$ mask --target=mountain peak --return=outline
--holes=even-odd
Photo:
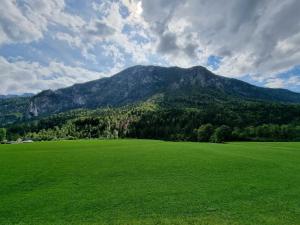
[[[120,72],[114,76],[76,85],[53,92],[49,91],[42,92],[32,98],[31,104],[31,108],[35,110],[34,115],[47,114],[55,113],[77,108],[92,108],[112,106],[120,106],[145,101],[157,95],[168,96],[172,98],[179,95],[183,96],[187,99],[197,98],[197,101],[202,101],[202,97],[206,98],[210,95],[209,99],[221,101],[228,99],[236,98],[244,100],[261,101],[269,101],[291,103],[300,103],[300,94],[295,93],[285,90],[278,90],[258,87],[239,80],[215,75],[204,67],[200,66],[196,66],[189,68],[136,65]]]

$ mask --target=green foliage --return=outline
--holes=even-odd
[[[0,141],[2,141],[6,140],[6,129],[4,128],[0,128]]]
[[[186,99],[183,95],[181,101],[178,100],[180,95],[170,98],[162,103],[154,99],[134,105],[130,105],[118,108],[107,108],[92,110],[85,110],[83,109],[71,111],[7,126],[9,140],[15,140],[21,137],[31,138],[37,140],[78,139],[129,138],[156,139],[182,141],[209,141],[210,139],[217,142],[221,141],[240,140],[280,141],[295,140],[300,140],[299,125],[300,127],[300,105],[269,104],[269,103],[231,101],[227,102],[213,102],[205,104],[197,102],[197,98]],[[227,125],[232,130],[231,134],[224,138],[217,135],[212,138],[215,129],[223,125]],[[164,104],[168,101],[168,105]]]
[[[8,128],[7,139],[14,140],[24,137],[32,138],[36,140],[78,139],[128,138],[155,139],[181,141],[207,141],[212,140],[218,142],[233,140],[267,140],[271,141],[280,140],[299,140],[300,104],[283,104],[278,102],[289,99],[291,100],[286,102],[297,102],[300,95],[290,92],[257,88],[231,79],[225,82],[224,78],[215,76],[203,68],[193,68],[198,76],[196,78],[190,70],[183,70],[178,68],[166,69],[156,68],[157,72],[155,76],[150,72],[145,83],[145,75],[137,77],[128,71],[122,76],[117,76],[113,79],[120,79],[120,84],[115,86],[116,82],[112,82],[112,89],[107,88],[107,79],[70,87],[57,92],[48,90],[41,93],[31,99],[27,98],[17,98],[0,100],[0,126]],[[29,101],[34,101],[35,107],[39,108],[40,117],[27,118]],[[77,93],[74,97],[85,96],[81,99],[87,99],[86,106],[70,104],[70,95]],[[127,83],[130,76],[139,79],[132,88],[132,92],[124,99],[124,92],[128,92]],[[223,137],[221,133],[214,131],[223,125],[229,126],[232,131],[231,135]],[[219,84],[213,87],[217,79],[225,88],[220,90]],[[77,107],[85,107],[91,109],[80,109],[67,111]],[[49,115],[52,111],[56,113],[58,109],[65,112]],[[278,103],[271,102],[257,101],[260,100],[274,100]],[[155,78],[157,76],[166,81],[158,85],[162,81]],[[89,92],[93,86],[98,92]],[[115,87],[119,92],[112,91]],[[205,84],[200,85],[202,80]],[[211,79],[211,82],[205,83]]]
[[[0,126],[4,126],[18,122],[21,122],[23,119],[29,103],[29,97],[17,97],[13,98],[5,99],[0,99]]]
[[[207,112],[211,111],[214,118],[210,121],[203,123],[197,123],[198,127],[206,123],[210,123],[216,126],[225,124],[231,127],[244,127],[244,124],[256,126],[264,124],[289,124],[288,120],[296,117],[289,117],[292,115],[299,115],[299,105],[285,105],[279,103],[300,103],[300,94],[280,89],[268,89],[254,86],[235,79],[231,79],[215,75],[203,67],[195,67],[188,69],[184,69],[176,67],[168,68],[151,66],[149,67],[140,66],[129,68],[119,73],[118,75],[81,84],[77,84],[57,91],[46,90],[30,98],[26,97],[19,97],[7,99],[0,99],[0,126],[27,121],[28,117],[33,116],[46,117],[61,112],[67,112],[71,110],[82,108],[90,109],[103,108],[108,106],[117,107],[148,101],[154,102],[164,109],[169,108],[178,108],[182,109],[195,108]],[[286,121],[284,122],[270,122],[278,119]],[[172,134],[172,136],[185,136],[181,133],[179,134]]]
[[[211,142],[218,143],[222,143],[226,141],[230,140],[231,136],[231,128],[229,126],[223,125],[215,129],[214,133],[213,134],[210,139]]]
[[[300,140],[300,126],[291,124],[285,125],[268,124],[264,124],[256,127],[250,126],[243,129],[234,130],[233,135],[235,138],[235,140],[244,140],[246,139],[251,140],[255,140],[260,141],[258,140],[272,141],[276,140],[280,141],[293,140]]]
[[[214,132],[214,127],[210,124],[206,124],[199,127],[199,128],[195,130],[197,141],[202,142],[207,142],[209,141],[211,137]]]

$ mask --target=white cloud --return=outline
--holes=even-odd
[[[56,89],[64,87],[69,86],[75,83],[80,83],[100,78],[105,76],[105,74],[100,72],[92,71],[86,69],[81,67],[75,67],[67,66],[60,62],[50,62],[48,66],[43,66],[36,62],[20,61],[8,62],[4,57],[0,57],[0,68],[1,72],[0,77],[1,83],[0,90],[0,94],[7,94],[9,93],[14,94],[30,92],[38,92],[42,90],[49,89]]]
[[[27,43],[36,40],[40,39],[43,35],[43,31],[45,30],[45,26],[42,24],[37,25],[32,21],[27,18],[18,6],[16,1],[6,0],[1,1],[0,14],[0,44],[2,43],[19,42],[23,42]]]
[[[290,77],[287,81],[288,86],[289,85],[300,86],[300,77],[298,76],[294,76]]]
[[[132,60],[138,64],[139,63],[147,62],[147,56],[151,51],[151,45],[143,43],[139,43],[138,41],[134,40],[136,35],[139,35],[148,40],[149,44],[150,33],[144,33],[147,32],[147,25],[141,16],[142,12],[141,1],[131,0],[122,0],[118,2],[111,2],[105,5],[105,15],[103,21],[108,25],[115,28],[116,32],[110,38],[109,42],[119,48],[123,49],[126,53],[132,57]],[[128,15],[123,17],[120,13],[122,5],[126,7],[128,11]],[[132,28],[132,31],[124,34],[123,30],[126,25]],[[103,2],[102,5],[96,9],[99,13],[103,6]]]
[[[266,87],[273,88],[285,88],[286,86],[285,80],[278,78],[270,78],[272,79],[268,79],[265,85]]]
[[[88,21],[84,20],[79,16],[65,12],[66,4],[64,0],[19,0],[3,0],[0,10],[0,44],[23,43],[28,43],[42,39],[48,30],[50,25],[57,26],[62,26],[67,29],[58,29],[58,32],[51,30],[50,36],[58,40],[67,42],[70,47],[80,49],[82,56],[87,60],[95,64],[100,63],[96,61],[97,57],[94,49],[99,46],[105,50],[110,48],[109,46],[113,45],[117,48],[122,49],[122,53],[118,54],[113,54],[113,61],[119,61],[115,67],[121,67],[122,57],[129,57],[136,63],[144,63],[148,62],[147,57],[155,49],[151,48],[150,42],[146,43],[140,43],[134,39],[138,36],[148,40],[151,35],[147,31],[147,23],[143,20],[142,13],[141,1],[131,0],[109,1],[100,1],[100,3],[93,2],[92,7],[100,15],[94,16]],[[128,15],[123,17],[120,13],[122,7],[128,8]],[[125,26],[129,26],[133,29],[127,33],[122,32]]]
[[[223,57],[222,63],[216,72],[224,75],[233,76],[241,76],[246,74],[270,77],[274,74],[288,70],[297,64],[300,60],[299,41],[300,43],[300,22],[299,17],[300,5],[300,1],[296,0],[247,0],[243,1],[237,0],[220,0],[216,1],[202,0],[154,0],[150,1],[146,0],[142,0],[143,15],[145,19],[151,26],[158,38],[157,50],[172,62],[185,61],[186,66],[198,63],[205,65],[208,56],[215,55]],[[192,43],[195,51],[202,50],[201,54],[196,53],[197,57],[196,59],[192,48],[186,52],[187,45]]]
[[[71,12],[66,4],[70,1],[60,0],[2,0],[0,10],[0,46],[15,43],[28,43],[41,40],[45,35],[68,44],[71,48],[78,49],[81,53],[80,59],[75,58],[82,63],[92,63],[92,67],[113,64],[112,72],[117,72],[129,64],[151,64],[155,62],[161,65],[173,65],[185,67],[200,65],[207,66],[208,57],[212,55],[221,57],[221,65],[213,72],[232,77],[240,77],[248,73],[253,80],[264,83],[269,87],[288,87],[300,84],[297,76],[290,78],[282,78],[282,73],[291,69],[300,62],[300,22],[299,18],[300,0],[219,0],[215,1],[201,0],[96,0],[89,2],[91,12],[83,18],[75,14],[77,9]],[[67,74],[84,74],[84,81],[99,77],[99,73],[86,70],[81,68],[82,64],[71,71],[72,67],[53,61],[46,66],[26,61],[26,55],[24,59],[8,60],[2,57],[0,69],[5,68],[4,73],[0,74],[3,85],[0,89],[3,93],[16,89],[23,93],[22,89],[29,91],[31,86],[34,91],[46,88],[56,88],[77,82],[81,79]],[[51,61],[55,56],[51,55],[46,58]],[[20,76],[20,85],[14,82]],[[99,62],[98,59],[104,59],[105,62]],[[51,73],[55,79],[50,79]],[[13,75],[9,76],[9,69]],[[33,78],[33,85],[29,84]],[[23,89],[22,82],[25,84]]]
[[[266,84],[265,86],[271,88],[288,88],[300,86],[300,77],[298,76],[292,76],[290,77],[285,79],[281,78],[273,78],[267,79]]]
[[[148,60],[148,55],[154,53],[154,49],[151,46],[151,33],[141,15],[142,13],[141,2],[133,0],[124,0],[120,1],[102,1],[99,3],[93,1],[92,6],[93,10],[100,14],[99,17],[94,17],[77,31],[69,32],[58,32],[55,36],[56,39],[66,41],[70,46],[81,49],[82,56],[96,64],[96,56],[92,53],[96,46],[101,46],[101,49],[109,52],[102,52],[102,54],[113,57],[112,60],[116,63],[114,68],[123,68],[125,61],[124,59],[126,54],[127,59],[131,58],[133,62],[137,64],[150,62]],[[128,11],[128,16],[122,16],[120,12],[122,7],[126,7]],[[137,41],[137,36],[144,39],[146,41],[142,42]],[[131,29],[126,32],[123,31],[126,26]],[[111,54],[112,50],[112,46],[114,46],[113,54]]]
[[[64,11],[65,5],[64,0],[25,0],[21,1],[11,0],[2,0],[0,10],[0,44],[19,43],[29,43],[41,39],[48,28],[49,24],[63,26],[73,30],[77,30],[85,24],[84,20],[78,16],[69,14]]]

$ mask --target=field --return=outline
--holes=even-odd
[[[300,224],[300,143],[235,143],[223,144],[181,143],[141,140],[112,140],[108,141],[78,141],[50,142],[16,145],[0,145],[0,224],[8,225],[13,224],[27,225],[100,224],[147,224],[208,224],[234,224],[285,225]]]

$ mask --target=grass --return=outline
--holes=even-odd
[[[44,225],[83,224],[131,224],[176,224],[180,225],[191,224],[232,224],[287,225],[300,224],[300,143],[240,143],[220,144],[178,143],[142,140],[113,140],[109,141],[78,141],[50,142],[16,145],[0,145],[0,224]]]

